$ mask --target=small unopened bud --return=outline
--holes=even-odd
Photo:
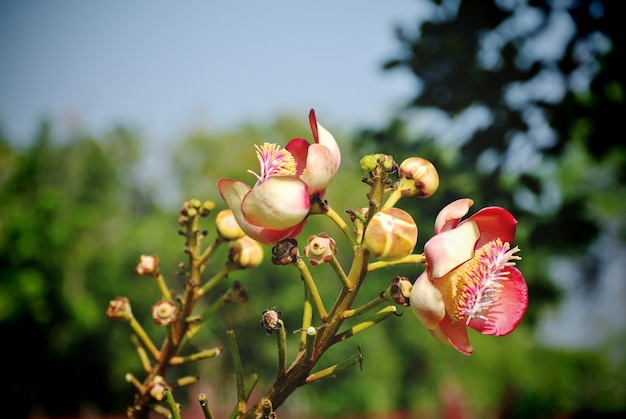
[[[243,269],[255,268],[261,264],[264,254],[261,244],[247,236],[244,236],[237,240],[231,242],[228,249],[229,253],[229,259]]]
[[[239,239],[245,235],[244,231],[240,227],[230,209],[224,209],[217,214],[215,221],[217,231],[220,237],[227,241],[231,241]]]
[[[117,319],[129,322],[133,319],[133,316],[130,304],[128,298],[124,297],[118,297],[115,299],[110,301],[106,311],[106,317],[113,319]]]
[[[272,263],[279,265],[289,265],[295,263],[299,255],[298,251],[298,247],[296,239],[288,238],[276,243],[272,249]]]
[[[383,261],[392,261],[400,259],[407,256],[412,253],[417,242],[418,233],[418,229],[414,220],[406,211],[395,207],[391,207],[378,212],[373,216],[368,225],[364,235],[364,242],[367,248],[374,256]]]
[[[135,269],[135,272],[140,275],[149,276],[158,276],[158,266],[159,260],[158,256],[148,255],[142,255],[138,264]]]
[[[167,301],[161,300],[153,306],[151,311],[153,319],[156,324],[166,326],[170,324],[176,320],[178,313],[178,309],[173,301]]]
[[[227,290],[224,298],[226,302],[241,303],[245,303],[248,299],[247,288],[242,284],[238,281],[232,281],[231,287]]]
[[[304,250],[305,255],[309,260],[312,265],[318,265],[324,263],[329,262],[337,252],[335,240],[331,238],[328,234],[323,232],[319,234],[308,237],[308,243]]]
[[[429,161],[420,157],[409,157],[400,164],[399,171],[400,181],[398,187],[403,193],[403,196],[426,198],[435,193],[439,185],[439,178],[438,173],[434,165]]]
[[[280,320],[282,313],[274,308],[270,309],[263,310],[262,318],[260,322],[261,326],[265,329],[267,334],[271,334],[274,330],[282,328],[282,323]]]
[[[379,154],[373,154],[369,155],[365,155],[360,161],[360,166],[363,171],[367,171],[368,172],[372,171],[377,167]]]
[[[412,288],[412,283],[408,278],[404,277],[397,276],[392,279],[392,283],[389,288],[389,296],[393,301],[407,308],[410,304],[410,296]]]
[[[207,200],[203,202],[201,208],[201,215],[205,215],[204,216],[208,214],[215,209],[216,206],[214,202],[210,200]]]
[[[150,396],[154,399],[158,401],[162,401],[164,397],[163,391],[168,388],[167,384],[162,376],[157,375],[151,383],[149,384],[148,389]]]

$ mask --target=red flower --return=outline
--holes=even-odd
[[[485,207],[465,220],[460,221],[474,202],[470,199],[460,199],[446,206],[439,214],[435,223],[435,235],[424,246],[427,269],[415,282],[410,296],[411,306],[418,318],[438,341],[450,344],[464,354],[471,354],[473,349],[470,343],[467,326],[483,334],[501,336],[511,332],[520,324],[528,305],[528,295],[526,283],[520,271],[514,267],[516,260],[521,259],[514,254],[520,249],[510,246],[514,239],[517,221],[508,211],[499,207]]]

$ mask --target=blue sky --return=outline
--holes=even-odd
[[[44,118],[51,119],[60,131],[75,128],[97,133],[115,124],[124,124],[139,129],[145,136],[158,140],[175,138],[196,124],[211,129],[227,128],[243,121],[257,121],[284,112],[306,116],[312,106],[326,126],[345,129],[384,121],[393,108],[415,93],[416,80],[406,73],[381,71],[381,64],[400,50],[394,35],[394,25],[412,23],[427,10],[421,0],[354,0],[332,1],[265,0],[160,2],[143,0],[86,2],[74,0],[24,2],[11,0],[0,3],[0,126],[12,141],[29,141],[34,134],[38,121]]]

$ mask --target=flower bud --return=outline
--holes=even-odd
[[[232,282],[232,283],[230,288],[226,291],[224,298],[225,302],[236,303],[243,303],[247,301],[248,297],[247,288],[242,284],[236,280]]]
[[[158,256],[146,255],[142,255],[138,264],[135,269],[136,273],[140,275],[151,276],[158,276],[158,266],[159,260]]]
[[[321,233],[318,235],[309,236],[307,245],[304,249],[305,256],[309,258],[310,263],[315,266],[330,261],[337,251],[336,248],[336,242],[326,233]]]
[[[369,155],[365,155],[360,161],[360,166],[362,170],[368,172],[372,171],[377,167],[378,163],[379,154],[373,154]]]
[[[148,385],[148,392],[152,398],[158,401],[162,401],[164,397],[163,391],[169,387],[166,382],[162,376],[157,375],[152,382]]]
[[[133,316],[130,304],[128,298],[124,297],[119,297],[115,299],[110,301],[106,311],[106,317],[113,319],[117,319],[129,322],[133,319]]]
[[[404,277],[397,276],[392,279],[392,283],[389,288],[389,297],[395,302],[407,308],[410,304],[409,301],[412,288],[412,283],[408,278]]]
[[[273,330],[282,328],[282,323],[280,320],[282,313],[274,308],[270,309],[263,310],[262,318],[260,322],[261,326],[265,329],[267,334],[272,334]]]
[[[391,207],[382,210],[376,213],[369,222],[364,235],[364,242],[367,248],[374,256],[383,261],[392,261],[400,259],[407,256],[412,253],[417,242],[418,233],[418,229],[415,222],[407,212],[399,208]]]
[[[229,253],[229,259],[243,269],[251,268],[255,268],[262,262],[264,254],[261,244],[247,236],[244,236],[239,239],[231,242],[228,249]]]
[[[161,300],[153,306],[151,311],[153,319],[156,324],[166,326],[175,321],[177,317],[178,313],[178,309],[173,301],[167,301]]]
[[[297,240],[292,238],[288,238],[281,241],[275,244],[272,249],[272,263],[279,265],[289,265],[295,263],[299,256]]]
[[[403,196],[426,198],[435,193],[439,185],[439,178],[437,170],[431,162],[425,159],[418,157],[410,157],[403,161],[400,165],[399,169],[400,183],[398,187],[403,192]]]
[[[239,239],[245,235],[244,231],[240,227],[235,218],[232,211],[229,209],[224,209],[218,213],[215,220],[216,226],[217,231],[220,237],[227,241],[231,241]]]

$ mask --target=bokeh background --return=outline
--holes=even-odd
[[[476,353],[468,357],[437,344],[410,313],[384,322],[327,353],[322,367],[342,361],[360,344],[365,354],[363,371],[352,369],[330,380],[301,388],[279,411],[281,417],[316,418],[520,418],[621,417],[626,410],[626,144],[623,128],[625,84],[624,47],[625,6],[620,2],[596,0],[523,1],[424,0],[306,2],[268,1],[157,3],[152,2],[6,1],[0,5],[0,352],[7,369],[2,379],[3,408],[12,418],[117,417],[132,400],[133,390],[124,380],[125,372],[142,373],[125,325],[105,318],[108,301],[122,294],[130,298],[134,312],[158,342],[164,332],[150,323],[149,310],[160,295],[154,283],[133,273],[141,254],[158,254],[171,287],[181,287],[176,265],[184,258],[177,222],[178,209],[187,198],[212,199],[223,209],[215,184],[220,177],[244,178],[256,165],[253,144],[268,141],[284,144],[292,137],[310,137],[307,116],[310,107],[341,144],[343,165],[326,197],[336,209],[365,207],[366,197],[358,162],[363,153],[384,152],[399,161],[414,154],[430,159],[440,171],[441,187],[431,199],[401,202],[421,227],[418,249],[429,239],[437,211],[455,198],[472,197],[476,208],[497,204],[510,210],[519,221],[517,238],[523,259],[518,264],[529,284],[530,304],[527,316],[514,334],[500,338],[471,334]],[[275,341],[259,327],[260,312],[274,306],[282,311],[288,329],[295,330],[301,317],[301,283],[293,271],[276,267],[267,259],[259,269],[232,274],[248,288],[249,302],[230,306],[197,338],[196,348],[226,345],[225,330],[236,330],[246,370],[258,372],[260,393],[274,381],[276,359]],[[216,412],[229,412],[235,402],[235,385],[228,353],[174,373],[200,375],[199,385],[177,395],[188,417],[198,417],[196,394],[206,392]],[[369,276],[361,295],[363,303],[379,294],[396,274],[416,278],[420,270],[396,268]],[[330,306],[339,286],[325,266],[313,272],[324,297]],[[313,216],[303,234],[337,230]],[[349,246],[338,238],[340,261],[349,263]],[[221,269],[225,254],[217,254],[207,274]]]

